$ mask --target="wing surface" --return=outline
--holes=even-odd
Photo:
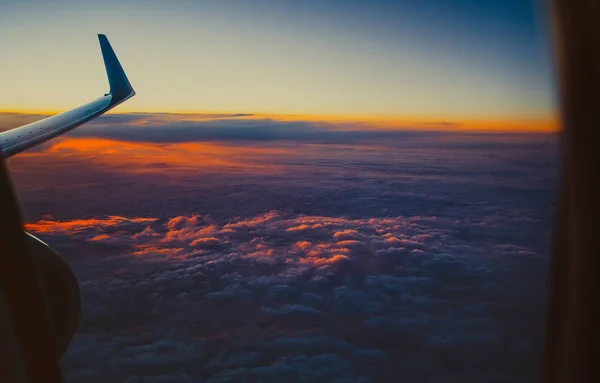
[[[98,36],[110,88],[110,92],[97,99],[77,108],[55,115],[39,121],[0,133],[0,152],[3,157],[7,158],[61,135],[94,118],[99,116],[135,95],[135,91],[130,84],[124,71],[114,51],[105,35],[99,34]]]

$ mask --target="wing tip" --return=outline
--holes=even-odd
[[[128,79],[106,35],[104,34],[98,34],[98,37],[106,69],[110,87],[110,93],[115,98],[114,102],[120,102],[135,95],[135,92]]]

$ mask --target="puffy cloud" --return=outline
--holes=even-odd
[[[243,258],[268,263],[267,258],[288,268],[304,263],[317,267],[322,267],[346,261],[377,262],[375,254],[384,253],[391,255],[404,249],[424,248],[431,239],[440,240],[452,234],[452,231],[415,224],[415,219],[407,217],[356,219],[315,216],[290,216],[278,211],[272,211],[252,217],[230,220],[219,224],[210,218],[197,215],[173,217],[169,219],[109,217],[85,220],[55,221],[48,218],[26,224],[27,229],[38,234],[58,234],[98,244],[123,244],[126,250],[135,256],[160,255],[181,258],[200,256],[222,257],[224,250],[234,259]],[[393,241],[388,239],[402,236],[403,240]],[[342,239],[350,237],[361,239]]]
[[[104,259],[106,271],[83,283],[84,309],[80,335],[66,356],[73,381],[86,379],[88,371],[74,365],[82,342],[87,342],[86,355],[116,352],[108,358],[118,371],[103,377],[114,379],[178,379],[188,382],[201,375],[213,382],[241,379],[328,379],[340,381],[354,377],[389,379],[403,368],[414,379],[423,379],[430,373],[413,366],[436,363],[434,357],[461,348],[465,354],[454,362],[466,367],[481,347],[496,351],[513,338],[513,321],[492,313],[532,311],[510,301],[517,290],[506,289],[506,278],[524,265],[536,264],[543,271],[543,262],[528,248],[514,244],[483,243],[467,246],[464,238],[456,233],[456,222],[432,217],[383,217],[357,218],[295,215],[281,211],[270,211],[256,216],[218,221],[202,215],[177,216],[169,219],[110,217],[56,222],[48,218],[27,225],[30,230],[41,235],[87,242],[91,246],[112,245],[113,257]],[[168,352],[148,343],[152,336],[132,335],[115,341],[115,331],[137,332],[153,324],[180,340]],[[507,260],[498,259],[491,263],[486,254],[505,253]],[[513,255],[522,257],[521,266],[507,265]],[[503,352],[499,363],[507,363],[514,358]],[[214,346],[198,348],[196,337]],[[529,319],[541,318],[542,304]],[[394,366],[387,364],[390,359],[404,358]],[[319,340],[308,341],[303,336],[310,333]],[[127,346],[128,342],[145,345],[138,348]],[[331,358],[326,369],[318,363]],[[304,231],[288,230],[305,225]],[[371,369],[370,363],[374,363],[382,370]],[[429,374],[440,373],[441,365]],[[456,249],[454,254],[439,249]],[[82,365],[95,365],[90,359]],[[405,353],[418,345],[409,356]],[[100,342],[95,334],[103,334]]]

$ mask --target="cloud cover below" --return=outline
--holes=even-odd
[[[81,278],[85,307],[79,335],[64,360],[73,381],[92,379],[81,366],[92,368],[97,382],[161,374],[174,381],[192,381],[200,376],[212,381],[241,381],[242,377],[266,381],[338,380],[346,381],[391,381],[396,374],[414,380],[469,379],[469,373],[495,382],[535,371],[532,365],[519,371],[509,366],[524,357],[534,364],[538,350],[542,304],[540,297],[545,260],[529,248],[515,244],[474,241],[463,238],[456,222],[435,217],[397,217],[354,219],[339,217],[299,216],[273,211],[257,216],[218,223],[204,215],[180,216],[169,219],[109,217],[95,220],[54,221],[48,218],[26,226],[27,230],[50,236],[55,244],[79,243],[78,249],[93,249],[84,257],[88,267],[96,269],[92,277]],[[114,370],[100,372],[98,353]],[[473,372],[473,364],[487,364],[488,371]],[[495,229],[484,227],[491,237]],[[487,358],[494,358],[493,367]]]
[[[251,141],[238,134],[238,122],[227,122],[231,128],[205,128],[221,135],[213,138],[176,124],[159,124],[145,136],[141,126],[132,140],[125,129],[139,129],[130,121],[104,126],[95,125],[11,160],[10,165],[29,222],[27,228],[58,249],[73,266],[81,283],[84,307],[79,333],[63,360],[69,382],[189,382],[298,382],[307,381],[362,382],[420,381],[427,382],[533,381],[537,378],[545,298],[545,281],[557,162],[554,137],[544,135],[488,135],[441,132],[335,132],[299,134],[304,127],[273,124],[247,128],[260,133]]]

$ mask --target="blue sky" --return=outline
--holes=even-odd
[[[4,57],[0,82],[7,91],[0,95],[0,110],[58,111],[76,105],[85,97],[94,97],[107,90],[96,38],[97,32],[108,35],[138,93],[137,97],[121,107],[123,111],[211,112],[385,117],[448,118],[544,118],[554,114],[554,80],[545,27],[540,24],[543,17],[530,1],[349,1],[160,1],[108,0],[99,2],[62,0],[47,2],[39,0],[10,1],[2,0],[0,4],[0,50],[11,53]]]

